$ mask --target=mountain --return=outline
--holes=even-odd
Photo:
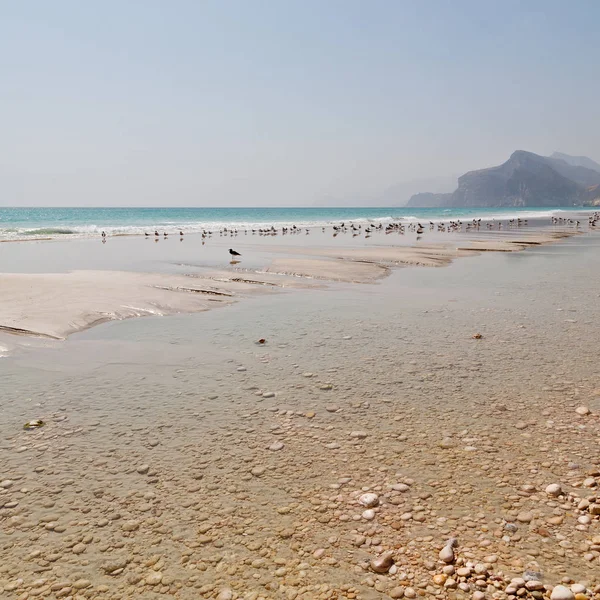
[[[404,206],[412,196],[421,190],[427,189],[435,193],[450,192],[456,188],[458,175],[451,176],[441,176],[422,179],[416,179],[398,183],[390,186],[381,193],[368,196],[349,195],[337,197],[329,195],[320,197],[313,202],[312,206],[319,207],[346,207],[353,206],[362,207],[366,206],[393,207]]]
[[[573,165],[562,159],[554,157],[547,157],[546,159],[555,170],[562,175],[574,181],[580,185],[586,187],[592,186],[600,184],[600,172],[580,165]]]
[[[459,178],[457,190],[452,194],[449,206],[490,206],[494,207],[509,206],[563,206],[577,203],[580,190],[578,184],[562,175],[550,166],[544,157],[524,151],[515,151],[505,163],[497,167],[470,172]]]
[[[443,206],[452,207],[567,206],[593,202],[596,194],[595,187],[600,184],[600,172],[578,164],[571,164],[559,156],[545,157],[529,152],[519,150],[514,152],[506,162],[498,166],[469,172],[458,178],[458,188],[451,194],[415,194],[406,206],[419,207]]]
[[[600,206],[600,185],[596,185],[590,187],[585,190],[584,203],[585,205],[594,206]]]
[[[451,176],[443,176],[424,179],[417,179],[396,184],[389,187],[376,199],[376,204],[380,206],[398,206],[405,205],[413,195],[424,189],[436,194],[451,192],[455,189],[457,184],[458,174]]]
[[[558,152],[554,152],[550,157],[551,158],[560,159],[566,162],[570,165],[575,166],[579,166],[583,167],[600,172],[600,164],[589,158],[584,156],[572,156],[562,153]]]

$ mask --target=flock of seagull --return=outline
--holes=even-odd
[[[438,222],[429,221],[427,227],[418,222],[403,223],[400,221],[387,224],[370,224],[364,227],[360,224],[342,222],[332,226],[333,236],[334,238],[341,234],[350,234],[354,237],[365,235],[366,240],[376,233],[384,233],[388,235],[394,233],[402,235],[408,232],[417,233],[417,240],[424,234],[426,227],[429,231],[446,232],[479,231],[482,227],[482,219],[473,219],[468,221],[454,220]],[[239,233],[266,236],[310,234],[310,228],[293,226],[277,228],[273,226],[266,228],[260,228],[242,229],[222,227],[218,232],[219,236],[237,237]],[[495,220],[484,222],[485,229],[490,230],[514,229],[528,226],[528,219],[514,218],[505,221]],[[552,216],[552,224],[580,228],[581,224],[579,220]],[[156,229],[153,235],[147,232],[143,233],[146,239],[167,239],[169,235],[167,231],[160,233]],[[588,227],[594,227],[600,223],[600,212],[596,212],[588,217]],[[215,232],[203,229],[202,234],[203,244],[206,238],[211,238]],[[102,230],[102,242],[106,241],[107,234]],[[180,242],[184,237],[184,232],[180,229],[179,234]],[[323,233],[327,232],[325,227],[321,227]]]

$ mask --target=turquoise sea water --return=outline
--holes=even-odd
[[[181,229],[189,233],[205,230],[217,230],[224,227],[241,229],[293,225],[306,227],[332,225],[342,221],[359,223],[376,222],[390,222],[394,220],[417,220],[432,221],[456,219],[468,220],[474,218],[490,219],[529,218],[548,218],[553,215],[587,211],[576,207],[554,208],[466,208],[462,209],[366,207],[362,208],[131,208],[28,208],[0,208],[0,239],[28,239],[40,237],[85,236],[98,235],[102,230],[109,234],[138,234],[155,229],[173,231]]]

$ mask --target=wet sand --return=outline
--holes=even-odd
[[[252,256],[250,264],[242,257],[226,262],[228,239],[208,240],[214,258],[193,264],[189,259],[173,264],[166,261],[158,268],[147,260],[147,251],[158,252],[154,240],[113,239],[110,244],[118,249],[102,261],[98,254],[92,259],[81,249],[105,252],[106,247],[79,241],[69,243],[72,254],[58,263],[61,272],[0,273],[0,331],[8,334],[63,339],[68,335],[107,321],[146,316],[166,316],[171,314],[201,312],[249,295],[302,285],[298,278],[331,282],[373,283],[389,274],[391,266],[446,266],[456,259],[482,252],[512,252],[557,242],[576,234],[572,231],[534,231],[508,232],[489,232],[457,234],[458,240],[424,244],[410,238],[414,245],[396,245],[398,241],[379,234],[379,245],[367,244],[367,240],[333,241],[325,235],[299,236],[303,243],[287,246],[245,236],[244,254]],[[184,251],[186,257],[208,249],[200,235],[187,237],[185,246],[175,240],[161,240]],[[109,267],[125,256],[130,270],[114,270]],[[42,242],[36,244],[39,252],[52,251],[57,245]],[[100,266],[104,268],[80,270],[82,254],[85,266]],[[432,232],[429,237],[440,240],[444,238]],[[138,272],[141,268],[153,268],[153,272]],[[40,266],[34,258],[28,266]]]
[[[251,294],[214,312],[105,323],[61,341],[33,339],[0,362],[2,392],[0,514],[0,585],[6,598],[305,598],[501,598],[600,597],[600,521],[595,509],[599,504],[600,387],[597,375],[599,237],[587,234],[518,252],[485,252],[448,262],[444,269],[396,268],[374,285],[340,281],[287,293]],[[340,255],[303,258],[264,250],[247,271],[214,269],[213,286],[238,275],[251,279],[272,260],[340,260]],[[25,432],[24,422],[41,418],[46,426]],[[192,259],[183,255],[177,268],[188,273]]]

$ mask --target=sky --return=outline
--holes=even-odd
[[[516,148],[547,155],[556,150],[600,160],[599,2],[595,0],[389,0],[87,0],[0,0],[0,206],[303,206],[328,201],[375,206],[387,189],[448,185],[463,172],[504,162]]]

